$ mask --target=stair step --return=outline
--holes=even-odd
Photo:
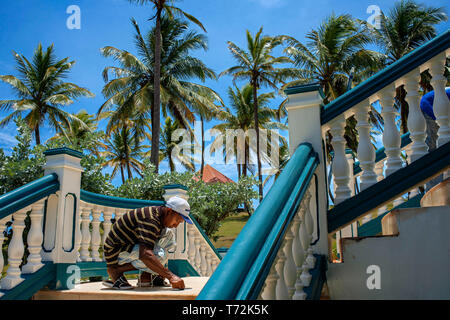
[[[424,207],[439,206],[443,206],[450,205],[450,178],[446,179],[432,188],[428,191],[426,193],[421,200],[421,206]]]
[[[52,290],[44,289],[39,291],[33,296],[33,300],[194,300],[208,281],[209,277],[183,277],[186,289],[182,290],[173,289],[168,287],[136,287],[131,290],[116,290],[104,287],[101,282],[90,282],[75,285],[75,289],[65,290]],[[137,280],[129,280],[129,283],[135,287],[137,284]]]

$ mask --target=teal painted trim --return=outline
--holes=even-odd
[[[145,207],[150,206],[165,206],[165,201],[150,200],[130,199],[117,197],[107,196],[90,192],[84,190],[80,190],[80,199],[85,202],[98,205],[119,208],[133,209]]]
[[[52,173],[16,189],[1,196],[0,197],[0,219],[1,219],[42,199],[58,191],[60,187],[57,174]]]
[[[424,194],[419,194],[401,204],[371,220],[358,227],[357,237],[376,236],[382,232],[382,228],[381,221],[383,217],[392,211],[397,209],[404,208],[420,208],[420,202]]]
[[[44,287],[50,283],[55,279],[56,271],[56,266],[51,262],[44,262],[44,266],[39,269],[39,270],[32,274],[21,275],[25,280],[12,289],[10,290],[0,290],[4,295],[0,299],[1,300],[27,300],[31,298],[34,294]]]
[[[44,155],[47,156],[55,155],[64,154],[70,155],[81,159],[82,158],[85,156],[81,152],[65,147],[62,148],[49,149],[45,151],[44,150]]]
[[[320,300],[322,290],[323,286],[326,281],[327,261],[326,257],[323,255],[319,255],[313,254],[316,259],[315,267],[309,271],[311,275],[311,281],[309,286],[304,288],[304,291],[306,295],[306,300]]]
[[[380,147],[382,148],[377,149],[375,155],[375,163],[377,163],[380,161],[385,159],[386,157],[385,151],[385,147]],[[401,136],[401,144],[400,148],[402,149],[409,145],[412,141],[410,137],[410,133],[408,132]],[[355,175],[361,172],[362,170],[360,166],[360,162],[358,161],[354,163],[353,168],[354,175]]]
[[[174,189],[182,189],[188,191],[188,187],[185,186],[180,184],[169,184],[171,185],[167,185],[163,186],[164,191],[165,190]]]
[[[362,191],[355,196],[340,203],[328,211],[328,232],[331,233],[335,232],[344,226],[359,218],[369,211],[398,196],[404,193],[411,188],[427,180],[427,179],[449,167],[450,163],[450,142],[449,142],[429,153],[405,167],[393,173],[384,179]]]
[[[318,91],[322,98],[325,98],[321,85],[318,83],[310,83],[312,84],[301,85],[288,87],[288,88],[284,90],[285,95],[290,95],[308,92],[317,91]]]
[[[286,166],[257,209],[252,215],[215,271],[197,298],[201,300],[232,300],[236,299],[241,288],[245,285],[248,296],[253,292],[249,291],[257,292],[256,283],[262,279],[261,268],[266,267],[265,261],[269,262],[274,256],[273,251],[279,248],[282,238],[289,222],[295,214],[290,208],[294,208],[301,200],[302,194],[308,182],[306,171],[310,171],[318,165],[318,156],[309,143],[303,143],[296,149]],[[251,273],[252,267],[256,272]],[[270,250],[262,252],[263,249]],[[243,298],[245,294],[241,292]],[[304,180],[299,182],[300,178]]]
[[[202,236],[207,242],[216,255],[221,261],[222,257],[218,251],[212,243],[207,235],[195,218],[190,214],[189,216],[194,225],[195,225],[201,234]]]
[[[183,259],[173,259],[168,261],[168,269],[173,273],[180,277],[185,277],[200,276],[198,273],[188,261]]]
[[[80,278],[98,277],[102,276],[100,277],[108,278],[109,276],[107,272],[107,269],[106,262],[102,261],[98,262],[91,261],[93,262],[77,262],[77,264],[76,264],[80,269]],[[133,270],[135,271],[131,271],[124,273],[127,274],[139,274],[139,270]]]
[[[355,87],[325,106],[321,114],[321,124],[323,125],[329,122],[347,110],[353,107],[357,104],[368,98],[389,84],[410,72],[418,67],[436,55],[444,51],[450,47],[450,30],[447,30],[421,46],[390,65]]]

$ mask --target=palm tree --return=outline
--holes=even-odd
[[[337,16],[333,14],[324,20],[318,28],[311,31],[305,37],[309,40],[305,45],[293,38],[288,38],[289,46],[284,50],[294,62],[300,74],[299,78],[285,85],[284,87],[300,84],[315,82],[320,84],[325,95],[324,103],[327,104],[349,90],[350,79],[357,84],[383,67],[384,63],[384,55],[364,47],[373,41],[368,26],[355,22],[350,15],[341,15]],[[345,137],[349,148],[356,151],[357,143],[356,120],[352,117],[347,120],[347,124]],[[382,117],[373,106],[370,113],[370,120],[377,128],[382,126]],[[331,150],[330,142],[331,137],[328,133],[326,146],[329,155]]]
[[[169,164],[170,171],[173,172],[175,171],[175,164],[174,160],[178,160],[187,170],[194,171],[195,169],[192,163],[188,157],[179,153],[175,154],[176,159],[173,158],[174,154],[174,149],[177,148],[182,141],[183,138],[181,137],[176,141],[173,140],[173,135],[176,130],[181,128],[179,124],[176,120],[174,121],[169,117],[167,117],[162,131],[160,144],[161,146],[159,160],[160,162],[167,159]]]
[[[104,167],[109,166],[114,168],[110,178],[112,179],[117,175],[119,168],[121,172],[122,183],[125,183],[125,178],[124,169],[126,169],[128,174],[128,179],[133,179],[132,170],[133,168],[139,175],[144,167],[143,163],[139,160],[143,154],[143,149],[149,146],[142,145],[133,136],[130,129],[126,127],[123,127],[115,130],[112,134],[111,138],[107,138],[106,141],[107,150],[101,153],[107,160],[103,165]]]
[[[443,8],[428,7],[417,3],[412,0],[402,0],[395,3],[393,8],[385,15],[382,11],[380,22],[380,29],[372,29],[374,35],[378,45],[382,48],[382,52],[386,55],[387,64],[391,64],[421,45],[430,40],[438,34],[435,25],[447,20],[447,16]],[[408,116],[409,108],[405,99],[406,93],[403,85],[396,90],[397,107],[400,108],[401,122],[401,127],[402,133],[408,132],[407,120]],[[427,76],[428,71],[422,75],[421,87],[427,88]]]
[[[286,63],[291,63],[290,59],[284,56],[278,57],[274,57],[272,54],[273,49],[281,44],[285,38],[284,36],[271,37],[267,36],[262,36],[263,29],[261,27],[254,37],[247,29],[247,51],[243,50],[230,41],[228,41],[228,47],[237,64],[221,73],[220,76],[225,75],[232,75],[234,83],[237,80],[248,80],[253,89],[253,106],[254,120],[256,131],[256,146],[257,150],[256,154],[257,158],[259,185],[259,197],[262,201],[263,193],[259,140],[258,97],[258,90],[263,86],[267,86],[278,91],[277,84],[298,74],[295,69],[285,67],[277,68],[274,66]]]
[[[194,78],[203,80],[216,78],[215,73],[204,65],[200,60],[189,55],[191,50],[200,49],[207,49],[206,37],[193,31],[188,31],[188,23],[175,19],[170,19],[166,16],[161,16],[161,34],[162,44],[160,83],[159,89],[161,93],[162,109],[164,116],[168,113],[179,122],[183,128],[189,128],[189,123],[194,121],[195,117],[191,109],[193,104],[197,102],[208,103],[199,92],[209,91],[214,95],[218,95],[207,87],[188,81]],[[160,117],[160,108],[153,108],[154,102],[152,98],[154,94],[153,85],[153,79],[157,76],[154,72],[154,62],[155,31],[151,30],[144,39],[136,21],[131,20],[136,31],[135,37],[138,56],[133,55],[132,53],[109,46],[101,49],[102,54],[106,57],[112,57],[120,63],[121,67],[108,67],[104,69],[103,76],[106,84],[102,92],[107,100],[99,109],[98,114],[108,111],[115,105],[120,105],[118,117],[134,114],[145,114],[150,115],[152,122],[152,153],[156,145],[159,149],[159,132],[154,130],[159,128],[159,122],[155,125],[155,119]],[[114,75],[114,79],[109,80],[110,71]],[[154,143],[156,135],[158,139],[158,144]],[[158,171],[158,162],[155,167]]]
[[[247,176],[247,171],[250,170],[250,160],[251,152],[255,153],[258,151],[255,144],[250,143],[249,136],[245,136],[243,148],[244,153],[242,167],[238,157],[238,153],[237,144],[233,143],[226,143],[227,135],[227,130],[242,130],[245,134],[251,129],[255,129],[255,125],[253,111],[254,110],[253,99],[254,90],[252,86],[248,84],[241,89],[237,88],[228,88],[228,94],[232,109],[226,108],[218,113],[217,118],[223,122],[212,127],[221,132],[211,144],[210,152],[212,153],[222,149],[224,150],[224,157],[227,158],[232,154],[236,155],[237,165],[238,177]],[[287,129],[285,126],[278,122],[271,120],[276,117],[276,110],[268,107],[270,100],[275,97],[273,93],[264,93],[259,95],[258,102],[259,106],[258,111],[259,129]],[[270,162],[269,154],[264,153],[259,154],[266,162]],[[273,137],[278,138],[284,141],[282,136]]]
[[[44,53],[41,43],[35,50],[31,62],[24,56],[12,51],[17,64],[18,77],[11,75],[0,75],[0,80],[10,85],[13,89],[18,98],[11,100],[0,100],[0,111],[11,111],[11,113],[0,122],[0,127],[7,125],[10,121],[25,112],[28,114],[23,118],[34,134],[37,146],[41,143],[40,132],[40,126],[48,121],[49,125],[58,132],[63,132],[62,124],[67,128],[71,127],[70,122],[77,123],[80,127],[87,128],[81,120],[61,109],[64,106],[72,104],[74,100],[82,96],[93,97],[94,95],[88,90],[73,83],[63,81],[67,76],[76,61],[71,61],[67,58],[58,61],[54,52],[54,45],[49,46]]]
[[[158,172],[159,144],[160,120],[160,111],[161,97],[160,84],[161,80],[162,52],[163,45],[162,34],[162,23],[163,13],[165,12],[169,18],[173,18],[174,13],[175,14],[185,17],[199,26],[206,32],[206,31],[202,24],[197,19],[179,8],[172,5],[174,1],[172,0],[128,0],[132,3],[137,3],[141,5],[150,4],[151,2],[156,13],[152,19],[156,17],[156,24],[153,33],[155,41],[152,53],[153,59],[147,62],[154,64],[152,69],[154,70],[153,85],[154,90],[153,93],[152,123],[153,133],[152,138],[151,161],[155,166],[156,172]]]

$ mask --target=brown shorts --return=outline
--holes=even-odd
[[[134,247],[134,244],[128,244],[128,245],[112,243],[113,242],[107,241],[109,240],[108,238],[105,242],[104,247],[104,255],[106,262],[107,266],[117,265],[118,263],[118,257],[121,252],[131,252],[133,247]]]

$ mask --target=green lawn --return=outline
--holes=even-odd
[[[249,218],[249,215],[245,212],[226,218],[223,222],[216,235],[220,236],[217,241],[213,241],[214,246],[217,248],[225,247],[229,248],[245,224]]]

